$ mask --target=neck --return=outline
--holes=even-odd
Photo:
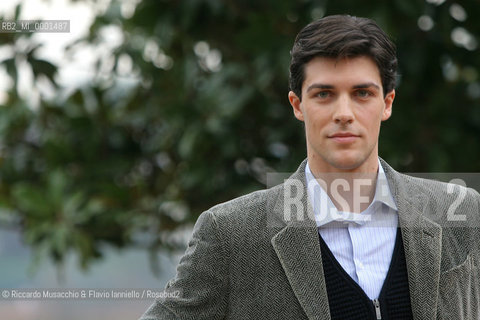
[[[320,172],[315,170],[309,165],[313,175],[327,194],[333,203],[339,211],[346,211],[359,213],[367,209],[370,204],[373,200],[375,195],[377,177],[378,173],[378,161],[377,159],[375,168],[365,172],[350,171],[334,172]]]

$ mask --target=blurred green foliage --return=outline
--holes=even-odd
[[[480,8],[476,0],[462,1],[461,6],[451,1],[429,0],[316,1],[312,0],[283,1],[219,0],[144,0],[138,4],[132,16],[126,18],[122,11],[125,1],[112,1],[107,10],[96,18],[87,37],[70,46],[67,53],[72,54],[86,46],[101,47],[114,31],[120,34],[121,41],[99,55],[91,81],[72,90],[59,84],[56,64],[37,58],[36,51],[41,47],[24,34],[1,34],[0,45],[12,49],[12,55],[1,63],[13,81],[8,101],[0,110],[0,221],[4,227],[20,228],[26,242],[40,255],[48,254],[55,262],[61,263],[69,252],[77,253],[84,268],[101,255],[104,245],[144,247],[154,255],[159,248],[176,248],[181,242],[178,235],[183,226],[193,223],[202,211],[215,204],[263,187],[267,171],[293,171],[306,155],[303,128],[294,118],[287,100],[289,53],[297,32],[309,22],[325,15],[345,13],[373,18],[391,35],[398,47],[400,74],[392,118],[383,125],[380,143],[380,155],[400,171],[480,171],[480,94],[478,40],[480,33]],[[48,82],[55,92],[53,100],[42,96],[37,107],[18,95],[20,60],[32,69],[35,84]]]

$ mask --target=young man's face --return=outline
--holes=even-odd
[[[289,99],[294,111],[295,117],[305,123],[308,160],[313,173],[332,172],[373,172],[377,169],[378,141],[381,121],[387,120],[391,114],[395,91],[393,90],[384,97],[379,70],[375,63],[371,58],[364,56],[342,59],[318,57],[313,59],[305,65],[301,101],[293,92],[289,92]]]

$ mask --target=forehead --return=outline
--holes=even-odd
[[[302,86],[302,91],[304,90],[313,84],[318,84],[327,85],[335,87],[352,87],[364,83],[374,83],[381,87],[381,79],[379,70],[375,62],[370,57],[364,56],[358,56],[360,57],[344,58],[340,59],[324,57],[317,57],[311,60],[305,65],[304,72],[304,82]]]

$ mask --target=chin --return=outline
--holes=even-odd
[[[334,166],[338,169],[343,170],[353,170],[357,169],[360,165],[356,162],[340,162],[342,163],[338,163]]]
[[[343,170],[354,170],[360,167],[365,161],[365,159],[362,159],[358,157],[352,156],[341,156],[334,159],[332,159],[331,165],[338,169]]]

